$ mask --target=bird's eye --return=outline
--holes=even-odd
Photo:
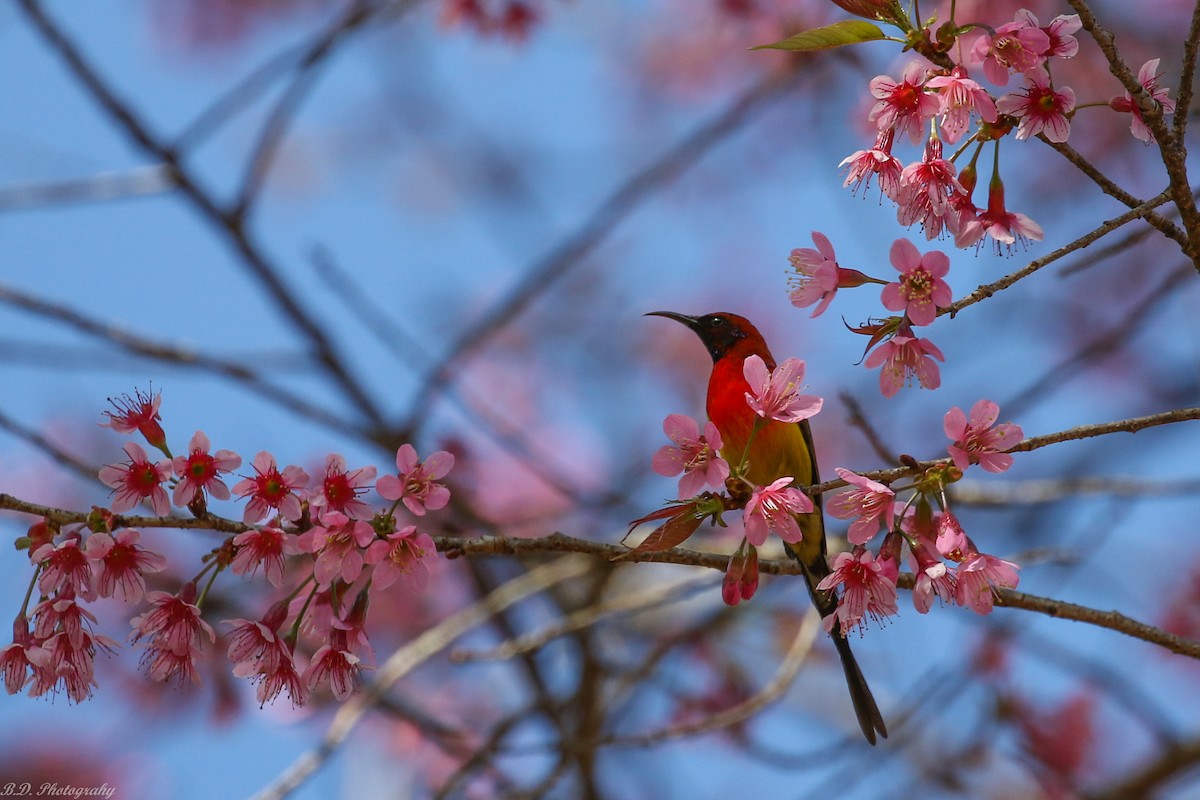
[[[706,317],[704,321],[707,327],[714,329],[721,327],[723,321],[720,317],[714,316]]]

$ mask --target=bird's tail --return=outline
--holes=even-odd
[[[848,642],[835,620],[831,635],[841,661],[846,681],[859,725],[867,741],[872,745],[876,745],[876,735],[887,738],[886,726],[868,685],[859,667]],[[833,593],[817,589],[817,584],[831,571],[822,555],[811,564],[802,563],[806,583],[814,604],[823,619],[836,611],[837,601]]]

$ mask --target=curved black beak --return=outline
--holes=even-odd
[[[694,331],[699,331],[699,318],[669,311],[654,311],[645,313],[646,316],[658,316],[674,320],[686,326]]]

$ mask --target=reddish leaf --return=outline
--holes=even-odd
[[[698,528],[702,520],[695,512],[691,505],[685,507],[665,523],[653,531],[638,545],[634,548],[633,552],[661,551],[677,546],[691,536]]]

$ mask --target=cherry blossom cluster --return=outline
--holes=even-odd
[[[952,443],[947,448],[952,463],[932,467],[908,486],[895,489],[841,467],[834,470],[852,489],[834,497],[828,505],[830,515],[851,521],[846,537],[852,549],[837,556],[833,572],[817,587],[828,592],[840,586],[842,593],[836,614],[843,632],[861,624],[866,617],[880,619],[896,613],[896,582],[905,552],[916,578],[912,597],[916,611],[927,614],[935,598],[988,615],[993,607],[993,587],[1015,588],[1019,580],[1016,564],[979,551],[951,509],[945,487],[958,480],[972,464],[994,474],[1008,469],[1014,459],[1006,452],[1024,437],[1020,427],[1012,423],[997,423],[1000,407],[988,400],[980,400],[972,406],[969,416],[959,407],[953,407],[944,416],[944,431]],[[867,546],[883,533],[874,554]],[[910,496],[901,503],[897,494],[911,490]],[[825,620],[827,631],[833,622]]]
[[[1053,65],[1056,60],[1073,58],[1080,47],[1074,34],[1082,27],[1078,15],[1059,15],[1044,26],[1032,12],[1021,8],[1013,20],[993,28],[979,23],[957,24],[953,19],[934,31],[913,26],[897,3],[867,3],[855,12],[894,24],[902,30],[913,49],[924,55],[906,65],[899,78],[881,74],[870,81],[870,92],[875,101],[867,116],[877,133],[873,147],[852,153],[841,164],[847,171],[844,185],[864,189],[875,179],[882,194],[897,204],[899,222],[906,227],[920,223],[927,239],[952,236],[957,247],[979,246],[987,238],[999,249],[1044,238],[1041,227],[1024,215],[1007,210],[999,163],[1000,141],[1012,133],[1018,141],[1040,136],[1053,143],[1067,142],[1076,112],[1084,107],[1104,107],[1131,115],[1132,135],[1145,142],[1154,140],[1136,102],[1128,92],[1104,101],[1077,103],[1074,89],[1054,83]],[[1140,69],[1138,81],[1164,114],[1175,110],[1158,72],[1159,59],[1150,60]],[[986,143],[993,142],[994,157],[986,204],[982,209],[974,204],[978,159]],[[905,165],[893,151],[897,140],[907,135],[914,144],[923,145],[921,158]],[[948,158],[944,157],[944,145],[958,146]],[[1020,85],[1010,90],[1014,78]]]
[[[124,461],[101,468],[99,478],[113,490],[110,508],[94,508],[83,524],[65,527],[48,518],[37,521],[18,542],[33,567],[29,590],[13,625],[13,642],[0,650],[0,674],[10,695],[26,689],[31,697],[62,692],[74,703],[87,699],[97,686],[93,662],[98,651],[115,651],[118,642],[95,631],[97,619],[86,604],[106,597],[145,609],[132,618],[128,639],[142,649],[141,664],[155,681],[201,682],[196,667],[205,647],[217,642],[216,630],[204,614],[205,600],[222,573],[252,577],[259,574],[282,595],[259,619],[224,619],[226,648],[234,674],[257,683],[257,700],[265,704],[285,691],[294,705],[303,705],[314,691],[327,690],[340,700],[346,698],[375,659],[364,628],[371,595],[398,584],[413,592],[423,587],[436,552],[433,540],[405,517],[420,518],[447,505],[451,492],[440,482],[453,467],[453,455],[438,451],[422,461],[409,443],[399,447],[395,472],[378,477],[375,466],[349,468],[342,455],[329,454],[315,479],[297,465],[280,466],[272,454],[260,451],[231,489],[226,482],[242,465],[242,457],[228,450],[213,450],[208,436],[197,430],[183,455],[172,456],[160,420],[161,394],[138,391],[115,402],[103,425],[123,434],[138,433],[164,457],[152,456],[136,441],[124,444]],[[143,546],[141,530],[124,525],[119,515],[143,504],[163,519],[175,508],[187,509],[193,517],[222,522],[225,530],[241,528],[206,555],[199,570],[173,593],[147,587],[147,578],[167,568],[167,558]],[[240,524],[210,514],[208,500],[224,501],[234,496],[244,503]],[[387,503],[377,509],[366,501],[371,489]]]
[[[993,474],[1009,469],[1014,459],[1006,452],[1024,438],[1019,425],[998,422],[1000,408],[989,400],[979,400],[968,414],[956,406],[944,415],[949,461],[935,465],[908,485],[895,489],[841,467],[835,471],[852,489],[833,498],[827,507],[834,517],[851,520],[847,536],[851,549],[836,556],[832,573],[820,582],[817,590],[839,594],[836,612],[824,618],[826,630],[850,631],[868,618],[881,619],[898,613],[896,583],[905,552],[917,578],[912,601],[919,612],[927,614],[935,597],[987,615],[993,607],[993,588],[1013,588],[1018,584],[1017,565],[980,551],[964,530],[950,507],[946,488],[973,465]],[[800,543],[805,535],[798,517],[816,510],[811,497],[795,484],[795,476],[783,476],[762,487],[745,478],[746,463],[730,464],[724,449],[721,433],[711,421],[702,427],[686,415],[670,414],[662,428],[672,443],[658,450],[651,461],[654,471],[666,477],[679,476],[678,502],[635,521],[632,526],[665,519],[635,550],[663,549],[683,543],[706,518],[724,526],[722,512],[740,509],[745,536],[730,560],[722,587],[723,600],[730,606],[751,598],[758,588],[758,551],[773,534],[787,545]],[[805,363],[792,357],[771,372],[760,357],[753,355],[745,359],[746,401],[759,421],[792,424],[811,418],[822,409],[822,398],[801,394]],[[867,548],[882,532],[876,552]],[[911,493],[905,501],[897,499],[904,492]]]
[[[812,317],[819,316],[828,308],[838,290],[870,284],[882,284],[881,301],[885,309],[902,313],[851,329],[871,337],[865,364],[868,369],[880,368],[880,387],[884,396],[891,397],[915,378],[923,388],[937,389],[941,382],[938,361],[944,361],[944,355],[933,342],[914,333],[913,328],[931,325],[940,310],[950,306],[953,294],[945,279],[950,267],[948,256],[939,251],[921,253],[909,239],[896,239],[890,250],[890,263],[900,275],[892,282],[839,266],[833,247],[825,235],[813,231],[812,238],[816,248],[796,248],[791,252],[790,298],[793,305],[801,308],[816,304]]]

